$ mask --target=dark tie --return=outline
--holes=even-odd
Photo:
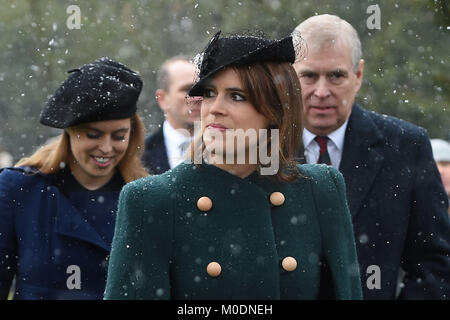
[[[320,154],[317,163],[331,165],[331,162],[329,154],[327,148],[327,143],[329,138],[326,136],[316,136],[315,139],[318,144],[319,144],[320,148]]]

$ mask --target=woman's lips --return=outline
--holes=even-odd
[[[91,156],[91,157],[96,165],[101,168],[104,168],[108,166],[112,163],[113,158],[111,157],[103,157]]]
[[[226,127],[220,124],[209,124],[208,126],[207,124],[207,129],[213,130],[226,131],[227,129]]]

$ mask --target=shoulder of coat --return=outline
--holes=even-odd
[[[193,170],[189,165],[182,165],[158,175],[152,175],[135,180],[126,184],[124,188],[129,192],[145,192],[148,190],[159,192],[169,192],[174,188],[183,180],[190,178],[190,171]]]
[[[311,179],[315,180],[319,179],[325,175],[328,176],[328,166],[324,164],[304,164],[300,165],[296,165],[303,176],[303,177],[307,179]]]
[[[50,175],[45,174],[41,173],[38,169],[29,167],[9,167],[0,169],[0,180],[9,184],[16,184],[22,186],[26,186],[29,184],[35,184],[39,182],[44,182],[49,181]]]

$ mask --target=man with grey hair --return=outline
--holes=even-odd
[[[345,177],[348,202],[352,216],[360,268],[364,299],[450,299],[450,226],[447,211],[448,200],[439,177],[439,173],[433,160],[429,138],[425,130],[405,121],[365,110],[355,102],[355,97],[362,84],[365,61],[361,59],[361,44],[356,31],[349,23],[336,16],[326,14],[312,17],[301,23],[297,28],[307,45],[306,55],[294,65],[301,82],[304,117],[303,147],[299,154],[307,163],[325,163],[339,169]],[[399,275],[405,275],[398,286]]]
[[[161,66],[157,73],[157,84],[158,88],[155,93],[158,104],[165,116],[165,120],[160,129],[146,139],[143,160],[144,166],[149,169],[150,173],[156,174],[160,174],[174,167],[183,162],[183,155],[187,147],[190,143],[194,132],[194,122],[200,120],[200,102],[187,98],[187,93],[194,83],[196,69],[194,64],[185,56],[176,56],[166,60]]]
[[[437,166],[440,173],[443,184],[448,197],[450,198],[450,144],[448,141],[440,139],[431,139],[431,142],[434,160],[436,161]],[[449,206],[448,211],[450,215],[450,208]]]

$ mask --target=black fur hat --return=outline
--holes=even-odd
[[[245,65],[260,62],[285,62],[294,63],[296,58],[296,54],[291,36],[278,40],[271,40],[255,36],[241,36],[243,35],[224,37],[219,37],[222,31],[218,31],[212,38],[204,51],[198,57],[197,63],[200,70],[199,79],[189,91],[189,96],[202,96],[206,80],[215,73],[227,67],[232,66]]]
[[[40,123],[51,127],[60,128],[65,128],[83,123],[107,120],[113,120],[129,118],[135,114],[137,109],[136,104],[142,88],[142,81],[138,74],[122,64],[111,59],[104,57],[93,62],[82,66],[78,69],[69,70],[70,75],[67,78],[58,88],[46,104],[40,116]]]

